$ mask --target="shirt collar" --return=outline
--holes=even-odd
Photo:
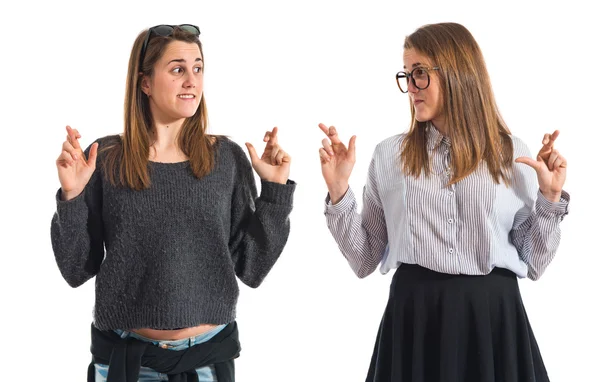
[[[426,128],[426,132],[427,146],[428,151],[432,151],[438,147],[442,144],[449,148],[451,145],[450,139],[439,132],[432,123],[428,123]]]

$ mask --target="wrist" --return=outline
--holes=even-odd
[[[553,202],[559,202],[561,197],[562,193],[561,191],[557,192],[540,190],[542,194],[548,201]]]
[[[268,178],[262,179],[263,181],[272,182],[270,183],[285,184],[283,185],[287,184],[288,179],[287,177],[283,178],[279,177],[281,178],[277,178],[269,179]]]
[[[80,195],[83,190],[74,190],[66,191],[61,189],[61,200],[64,201],[68,201],[73,199]]]
[[[329,184],[327,185],[329,193],[329,196],[332,204],[336,204],[343,198],[347,191],[349,187],[348,183],[337,183],[335,184]]]

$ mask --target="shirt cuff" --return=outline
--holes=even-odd
[[[327,215],[334,215],[342,213],[350,209],[355,202],[355,196],[350,186],[339,202],[332,205],[329,193],[327,195],[325,199],[325,206],[324,213]]]
[[[540,190],[538,190],[536,205],[536,210],[541,213],[545,215],[552,216],[559,216],[562,220],[569,212],[569,207],[570,197],[569,193],[565,191],[561,191],[561,196],[559,202],[552,202],[546,199]]]

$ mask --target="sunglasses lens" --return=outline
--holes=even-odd
[[[165,37],[171,35],[173,30],[173,28],[172,26],[164,25],[160,25],[153,28],[152,27],[152,32],[156,34],[157,35]]]
[[[188,24],[183,24],[178,26],[185,31],[193,34],[197,36],[198,36],[200,35],[200,31],[198,27],[194,25]]]

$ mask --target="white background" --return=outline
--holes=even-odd
[[[89,345],[94,281],[72,290],[61,277],[54,260],[49,233],[58,182],[55,165],[67,123],[80,131],[85,145],[102,136],[121,132],[126,69],[132,43],[141,30],[157,24],[195,23],[201,27],[206,64],[205,89],[212,132],[231,136],[237,143],[252,142],[259,147],[265,130],[280,126],[280,142],[293,158],[291,178],[298,182],[289,241],[283,255],[261,287],[255,290],[242,286],[237,312],[243,351],[236,365],[238,381],[364,381],[392,274],[374,274],[363,280],[356,278],[328,232],[323,215],[323,201],[326,191],[321,175],[317,151],[323,138],[317,123],[335,124],[345,140],[356,133],[358,158],[350,184],[360,196],[374,145],[387,137],[406,130],[410,119],[407,96],[399,93],[393,76],[402,66],[403,38],[422,24],[449,21],[460,22],[472,32],[483,50],[499,107],[513,133],[523,139],[535,153],[545,132],[562,130],[556,145],[570,162],[566,189],[572,195],[571,212],[562,224],[563,238],[555,260],[539,282],[520,281],[526,307],[552,381],[600,381],[597,371],[599,351],[598,270],[600,266],[598,240],[597,164],[600,97],[598,13],[586,1],[552,2],[476,2],[427,0],[419,2],[247,1],[135,1],[107,2],[25,1],[0,5],[2,139],[0,149],[1,183],[0,346],[2,350],[0,381],[12,380],[24,370],[40,376],[27,380],[83,381],[90,358]]]

